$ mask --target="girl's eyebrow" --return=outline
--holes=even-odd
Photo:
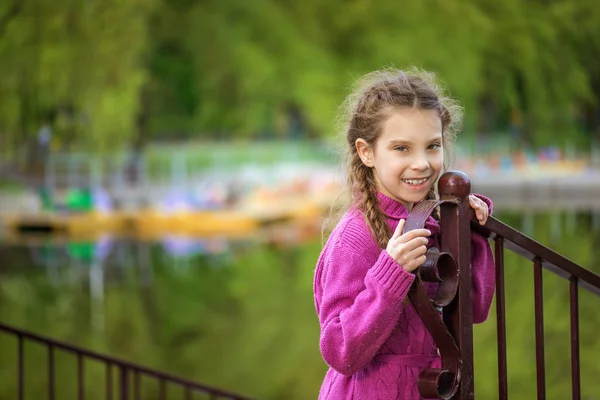
[[[392,139],[388,142],[391,144],[411,144],[412,142],[408,140],[398,139]]]
[[[409,140],[401,139],[391,139],[388,143],[392,145],[397,144],[401,144],[405,145],[408,144],[412,144],[413,142]],[[428,141],[430,143],[443,140],[442,139],[442,135],[440,135],[433,138]]]

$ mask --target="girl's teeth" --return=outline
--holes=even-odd
[[[412,185],[418,185],[423,183],[428,180],[427,179],[427,178],[423,178],[425,179],[413,180],[402,180],[405,182]]]

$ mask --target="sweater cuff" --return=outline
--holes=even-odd
[[[382,250],[377,261],[369,271],[375,281],[379,283],[388,290],[391,294],[397,298],[402,298],[406,297],[407,293],[415,278],[414,274],[408,272],[403,268],[384,250]]]

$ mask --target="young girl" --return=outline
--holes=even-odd
[[[444,167],[444,155],[460,125],[461,109],[442,94],[432,74],[386,70],[368,74],[346,102],[348,110],[345,130],[348,152],[348,190],[351,195],[350,204],[330,236],[318,260],[314,281],[314,297],[321,328],[320,347],[323,358],[330,367],[320,390],[319,399],[412,400],[421,398],[417,388],[418,374],[426,367],[441,368],[441,362],[434,341],[410,302],[405,301],[414,277],[413,271],[424,262],[427,247],[439,245],[440,226],[431,216],[424,228],[401,234],[408,213],[416,202],[435,198],[434,186]],[[472,234],[472,285],[473,321],[480,324],[487,318],[494,291],[494,267],[490,245],[484,237]],[[480,223],[485,224],[492,207],[490,200],[482,196],[470,195],[469,201]],[[435,292],[436,283],[423,283],[430,296]]]

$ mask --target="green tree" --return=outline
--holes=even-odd
[[[387,66],[414,66],[436,71],[451,93],[466,107],[465,133],[468,137],[479,131],[496,136],[519,129],[522,142],[534,145],[574,142],[588,145],[591,131],[600,136],[600,121],[596,94],[600,89],[600,77],[595,61],[600,50],[595,28],[600,24],[600,12],[592,0],[508,0],[504,2],[441,0],[372,3],[366,0],[293,2],[288,0],[227,1],[205,0],[142,0],[106,1],[60,0],[51,4],[41,0],[5,1],[0,4],[0,129],[5,137],[4,146],[16,147],[31,139],[44,121],[53,119],[56,138],[67,147],[117,149],[132,141],[139,145],[149,138],[258,137],[281,137],[293,131],[321,137],[333,136],[336,111],[353,79],[371,70]]]
[[[100,150],[121,144],[134,128],[134,115],[138,106],[138,93],[146,75],[142,57],[146,45],[148,17],[153,8],[153,1],[134,0],[93,2],[77,0],[65,0],[54,2],[32,0],[17,3],[3,13],[12,17],[0,27],[0,104],[0,129],[9,137],[12,146],[19,146],[33,138],[41,125],[51,117],[56,122],[55,137],[65,149],[77,145]]]

